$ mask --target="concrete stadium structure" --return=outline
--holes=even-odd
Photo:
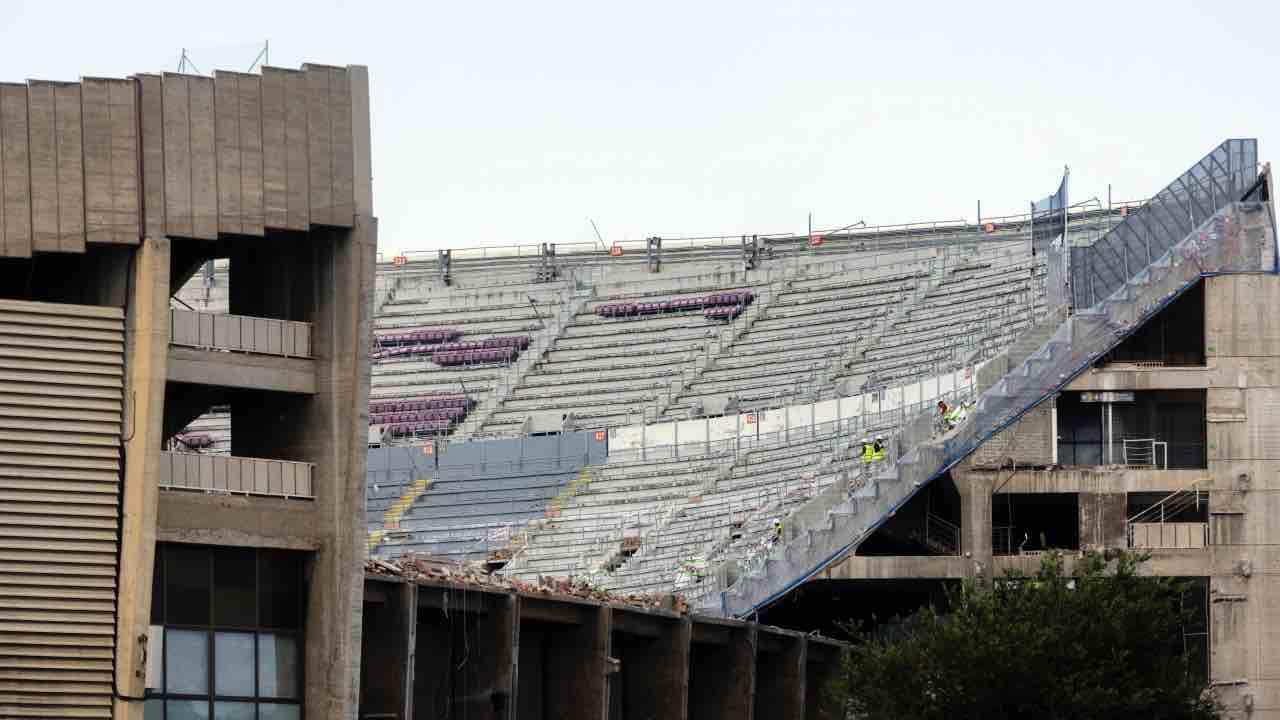
[[[0,717],[206,717],[352,717],[357,706],[364,530],[352,508],[360,508],[366,459],[364,410],[368,385],[368,344],[376,246],[369,148],[368,73],[363,67],[306,65],[299,70],[266,67],[257,75],[220,71],[212,77],[171,74],[0,85],[0,492],[4,495],[0,528]],[[223,313],[170,309],[170,298],[211,259],[227,259],[236,270]],[[220,457],[169,452],[179,431],[195,417],[224,404],[240,429]]]
[[[1275,571],[1275,392],[1280,333],[1270,312],[1280,291],[1270,174],[1251,139],[1221,145],[1150,200],[1115,211],[1072,214],[1065,249],[1029,253],[1025,218],[982,226],[841,231],[822,239],[708,240],[617,251],[515,250],[497,257],[403,258],[380,267],[376,330],[381,335],[423,326],[461,328],[473,335],[529,334],[529,349],[498,363],[437,367],[427,347],[375,359],[371,396],[387,400],[434,393],[470,393],[477,403],[463,420],[404,437],[371,432],[379,453],[422,449],[412,470],[370,472],[370,549],[383,556],[415,551],[482,561],[510,576],[575,575],[612,589],[678,591],[708,614],[752,617],[799,630],[825,630],[859,608],[891,615],[929,600],[944,583],[1034,567],[1047,550],[1135,548],[1151,552],[1150,572],[1192,579],[1203,621],[1185,637],[1233,717],[1280,717]],[[952,430],[933,427],[937,399],[967,403],[967,416]],[[888,460],[866,466],[854,455],[863,435],[885,436]],[[749,291],[724,327],[709,313],[724,293]],[[582,449],[548,457],[530,449],[549,438]],[[1064,255],[1071,264],[1061,288],[1047,286]],[[586,449],[594,441],[608,444],[603,462]]]

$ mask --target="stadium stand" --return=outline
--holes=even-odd
[[[444,448],[436,455],[434,444],[424,446],[433,450],[429,455],[416,447],[384,448],[370,451],[365,511],[370,532],[369,551],[379,554],[399,555],[408,552],[428,553],[463,560],[484,559],[492,548],[504,546],[530,520],[544,515],[548,503],[581,474],[588,463],[602,463],[605,458],[605,443],[586,433],[462,444]]]

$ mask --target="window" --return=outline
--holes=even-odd
[[[153,585],[152,618],[148,648],[146,720],[300,720],[302,687],[302,554],[249,548],[224,548],[158,543]]]

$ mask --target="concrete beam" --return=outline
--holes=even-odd
[[[313,501],[278,498],[217,495],[183,491],[160,492],[156,525],[157,538],[161,541],[233,546],[267,547],[281,549],[318,550],[324,545],[324,534],[319,522],[318,511]]]
[[[698,617],[693,623],[689,675],[688,718],[702,720],[752,720],[754,709],[756,674],[756,640],[757,628],[754,624],[717,622]]]
[[[803,635],[774,628],[761,628],[758,635],[756,661],[756,688],[753,720],[802,720],[805,716],[805,697],[806,643]]]
[[[880,556],[876,557],[848,556],[822,573],[821,578],[810,582],[820,582],[827,580],[924,578],[961,579],[971,575],[972,560],[959,556]]]
[[[317,391],[316,361],[311,359],[215,351],[175,346],[169,348],[167,374],[168,381],[197,385],[303,394],[313,394]]]
[[[1030,494],[1041,493],[1115,493],[1170,491],[1188,487],[1194,483],[1207,490],[1211,473],[1201,469],[1172,469],[1168,470],[1094,466],[1047,469],[1020,469],[1010,477],[1010,470],[989,470],[971,469],[963,471],[964,478],[987,477],[999,494],[1014,493]]]

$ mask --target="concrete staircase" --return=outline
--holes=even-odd
[[[734,345],[752,326],[755,322],[768,316],[768,309],[772,301],[789,287],[789,280],[784,279],[773,283],[761,289],[753,302],[740,317],[733,321],[707,349],[704,355],[695,359],[692,366],[684,368],[674,382],[670,393],[664,402],[660,403],[657,410],[657,418],[671,419],[667,414],[672,408],[681,406],[684,391],[698,381],[706,371],[715,367],[717,360],[730,354]]]
[[[564,331],[591,298],[591,290],[574,290],[570,282],[557,315],[547,323],[547,327],[533,338],[529,348],[512,364],[507,376],[497,382],[492,392],[482,399],[465,420],[449,438],[449,442],[465,442],[477,435],[487,421],[504,403],[531,368],[535,367],[562,336]]]

